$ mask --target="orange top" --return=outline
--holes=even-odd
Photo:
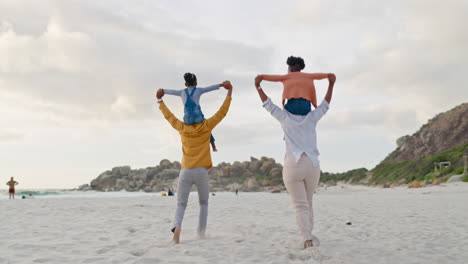
[[[313,81],[328,78],[329,73],[311,73],[295,72],[291,72],[285,75],[262,75],[263,80],[276,82],[281,81],[284,87],[282,96],[283,102],[283,106],[286,99],[297,98],[301,98],[305,99],[309,101],[317,108],[317,103],[315,87]]]

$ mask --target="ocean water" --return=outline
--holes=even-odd
[[[87,191],[61,190],[54,189],[34,190],[26,190],[18,189],[15,194],[15,199],[22,199],[22,195],[27,197],[30,192],[34,199],[50,199],[73,198],[103,198],[126,197],[148,197],[155,196],[162,197],[162,192],[155,192],[149,193],[141,191],[137,192],[129,192],[123,191],[109,192]],[[7,190],[0,190],[0,200],[9,200],[9,195]],[[214,195],[233,195],[233,192],[218,192]],[[196,194],[196,191],[191,193]]]
[[[130,197],[153,196],[161,196],[161,193],[157,192],[153,193],[137,192],[128,192],[124,191],[112,192],[83,191],[63,190],[48,189],[40,190],[24,190],[18,189],[15,194],[15,199],[20,199],[24,196],[28,196],[30,192],[35,199],[49,199],[72,198],[101,198],[124,197]],[[10,197],[7,190],[0,190],[0,200],[6,200]]]

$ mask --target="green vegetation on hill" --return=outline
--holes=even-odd
[[[373,176],[371,181],[379,184],[383,183],[404,181],[406,183],[413,181],[421,181],[434,179],[438,179],[445,182],[449,177],[459,171],[463,161],[464,150],[468,147],[468,143],[464,145],[452,148],[436,154],[430,155],[414,160],[397,163],[382,163],[378,165],[371,171]],[[448,160],[453,165],[438,172],[434,172],[434,162],[443,162]]]
[[[360,168],[341,173],[331,173],[323,172],[321,175],[320,180],[321,182],[336,181],[334,182],[341,181],[349,181],[352,183],[356,183],[365,178],[368,171],[366,168]]]
[[[351,183],[365,183],[374,184],[397,183],[409,183],[413,181],[419,181],[438,180],[444,183],[451,175],[462,174],[464,169],[463,160],[464,151],[468,146],[467,144],[461,146],[455,147],[436,154],[430,155],[414,160],[396,163],[381,163],[371,170],[372,178],[364,181],[369,171],[364,168],[355,169],[342,173],[334,173],[322,172],[320,182],[339,181],[343,181]],[[444,162],[449,160],[452,165],[437,172],[434,171],[434,162]],[[465,176],[464,181],[468,182],[468,176]]]

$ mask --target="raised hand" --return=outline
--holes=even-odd
[[[335,74],[331,73],[328,75],[329,82],[330,84],[334,84],[336,82],[336,78]]]
[[[223,82],[221,86],[222,86],[226,89],[228,90],[232,89],[232,85],[230,81],[227,80]]]
[[[156,97],[157,99],[161,99],[164,95],[164,91],[161,87],[156,93]]]
[[[261,75],[257,75],[255,78],[255,87],[258,89],[260,86],[261,81],[263,80],[263,76]]]

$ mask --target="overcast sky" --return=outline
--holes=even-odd
[[[230,80],[234,86],[233,102],[229,114],[214,131],[219,151],[213,155],[213,163],[249,160],[250,156],[269,156],[282,163],[285,149],[279,124],[263,109],[253,86],[253,78],[260,73],[282,74],[287,71],[286,58],[291,55],[304,57],[306,64],[305,72],[334,72],[337,76],[334,97],[329,111],[318,125],[318,138],[322,171],[339,172],[360,167],[372,168],[396,147],[397,137],[413,133],[430,118],[468,100],[468,91],[465,78],[468,71],[468,32],[465,19],[468,9],[468,1],[459,0],[433,1],[414,0],[388,1],[359,0],[249,1],[173,1],[114,1],[76,0],[38,1],[0,0],[0,181],[6,182],[12,175],[18,180],[21,188],[72,188],[92,180],[102,172],[115,166],[128,165],[138,168],[158,165],[161,159],[181,160],[181,146],[177,132],[170,127],[156,107],[154,95],[157,88],[184,89],[183,73],[191,71],[197,74],[199,87]],[[203,95],[201,104],[206,117],[214,114],[225,98],[225,89]],[[274,102],[280,103],[282,86],[274,83],[263,83],[264,89]],[[183,108],[180,98],[165,96],[169,106],[181,119]],[[316,85],[319,102],[325,93],[328,81],[317,81]]]

